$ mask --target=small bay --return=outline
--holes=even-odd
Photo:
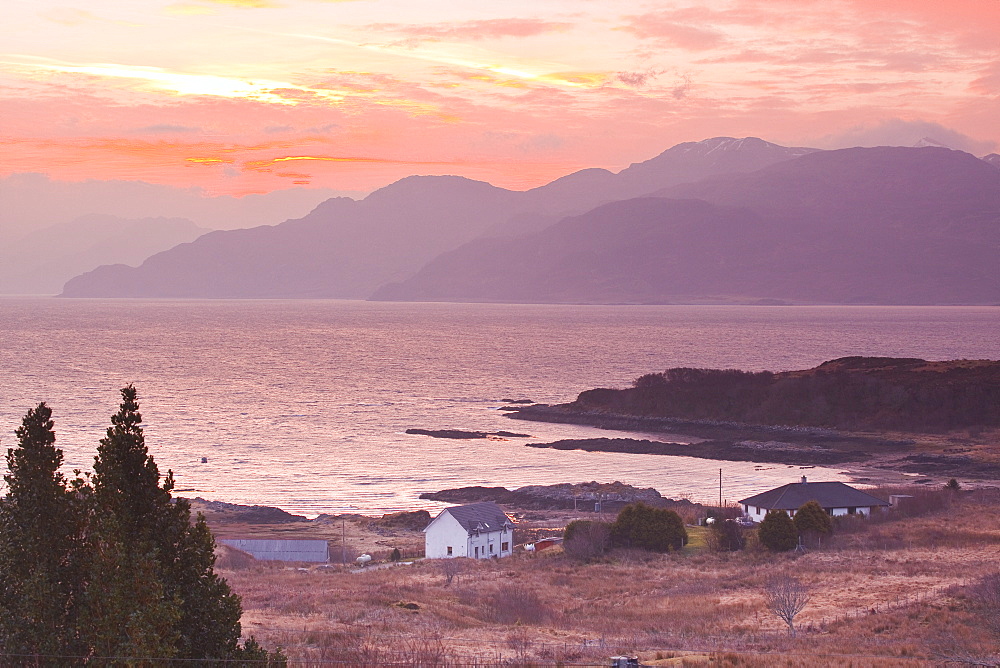
[[[723,497],[732,500],[798,478],[798,467],[623,454],[550,451],[524,447],[524,443],[624,434],[575,425],[515,422],[503,417],[503,398],[565,403],[585,388],[626,386],[639,375],[676,366],[784,370],[812,367],[826,360],[851,355],[918,357],[927,359],[1000,358],[1000,307],[753,306],[591,306],[240,300],[78,300],[0,297],[0,446],[11,447],[22,415],[41,400],[53,407],[58,444],[66,453],[67,469],[88,469],[123,385],[133,382],[139,390],[149,447],[162,471],[174,470],[179,494],[240,503],[272,505],[303,514],[346,512],[376,513],[438,506],[416,498],[420,492],[475,484],[508,486],[617,479],[638,486],[653,486],[667,496],[705,500],[718,499],[719,468],[723,469]],[[533,438],[452,440],[405,433],[408,428],[523,432]],[[836,470],[811,469],[811,479],[838,479]]]

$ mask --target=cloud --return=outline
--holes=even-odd
[[[136,128],[136,132],[143,133],[161,134],[182,133],[198,133],[202,131],[199,127],[165,124],[155,124],[152,125]]]
[[[639,71],[626,71],[615,73],[615,80],[627,86],[635,88],[643,88],[657,78],[665,71],[649,67],[649,69]]]
[[[896,118],[890,118],[867,124],[855,126],[843,132],[827,136],[813,142],[816,146],[826,148],[844,148],[858,146],[913,146],[922,139],[928,138],[952,148],[969,152],[977,155],[987,153],[996,148],[997,142],[978,140],[934,122],[919,120],[907,120]]]
[[[568,23],[538,19],[505,18],[418,25],[380,23],[367,26],[368,29],[378,32],[386,32],[401,35],[404,39],[403,46],[414,46],[423,41],[473,41],[514,37],[519,38],[530,37],[552,32],[566,31],[572,26]]]
[[[269,0],[202,0],[205,2],[226,5],[234,7],[255,9],[256,8],[269,8],[278,7],[278,4]]]
[[[1000,95],[1000,62],[996,62],[981,71],[981,75],[970,83],[970,89],[975,93],[992,96],[996,96]]]
[[[70,74],[78,74],[108,80],[131,80],[150,90],[181,95],[208,96],[245,99],[263,103],[293,106],[303,101],[321,101],[329,103],[338,103],[344,101],[345,91],[311,88],[288,83],[263,79],[249,80],[233,77],[172,71],[164,68],[115,64],[65,64],[29,63],[24,66],[39,70]]]
[[[685,50],[699,51],[712,49],[721,46],[725,40],[722,31],[709,27],[705,27],[704,23],[695,24],[678,21],[679,13],[672,11],[656,12],[630,17],[627,25],[621,29],[644,39],[652,39],[672,45]]]

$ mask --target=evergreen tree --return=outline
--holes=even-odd
[[[811,544],[817,543],[824,537],[830,534],[832,530],[832,520],[829,514],[822,508],[818,502],[813,500],[805,503],[796,511],[793,522],[798,533]]]
[[[687,535],[683,521],[677,513],[670,510],[655,508],[642,503],[632,503],[622,509],[611,527],[611,540],[614,545],[620,547],[631,547],[659,552],[681,549],[687,542]]]
[[[797,546],[798,534],[794,523],[787,513],[781,510],[770,510],[758,527],[758,534],[761,544],[773,551],[789,551]]]
[[[154,616],[157,621],[171,620],[171,633],[165,636],[179,659],[225,659],[236,651],[241,629],[239,620],[242,612],[239,597],[232,593],[227,583],[214,573],[214,540],[202,516],[192,527],[189,501],[182,499],[172,500],[173,476],[169,471],[161,484],[158,468],[146,448],[135,388],[130,385],[121,390],[123,401],[98,449],[93,478],[94,496],[103,537],[111,545],[118,543],[140,569],[147,563],[152,567],[149,573],[161,590],[161,608]]]
[[[19,447],[8,450],[6,460],[9,473],[4,477],[8,488],[7,497],[0,502],[0,645],[8,652],[47,655],[78,652],[75,627],[83,581],[83,547],[84,510],[74,491],[80,482],[69,485],[59,470],[63,460],[62,450],[56,448],[50,409],[43,402],[29,411],[16,431]]]

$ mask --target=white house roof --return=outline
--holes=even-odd
[[[445,513],[450,514],[465,529],[470,533],[477,531],[482,532],[491,532],[514,527],[500,506],[492,502],[483,502],[445,508],[432,522]]]
[[[872,507],[889,505],[889,503],[840,482],[800,482],[789,484],[740,500],[739,504],[774,510],[796,510],[806,502],[815,500],[824,508]]]
[[[250,554],[256,559],[261,560],[295,561],[306,562],[329,562],[329,548],[326,540],[290,540],[240,539],[221,539],[217,542]]]

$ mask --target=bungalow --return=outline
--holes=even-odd
[[[836,516],[853,514],[870,515],[873,508],[889,507],[889,503],[840,482],[808,482],[804,475],[800,482],[788,484],[739,501],[744,513],[756,522],[761,522],[769,510],[783,510],[793,517],[796,510],[808,501],[817,501],[829,515]]]
[[[451,507],[442,510],[425,529],[425,558],[439,558],[468,557],[478,559],[511,556],[513,544],[513,524],[500,507],[491,501]]]

